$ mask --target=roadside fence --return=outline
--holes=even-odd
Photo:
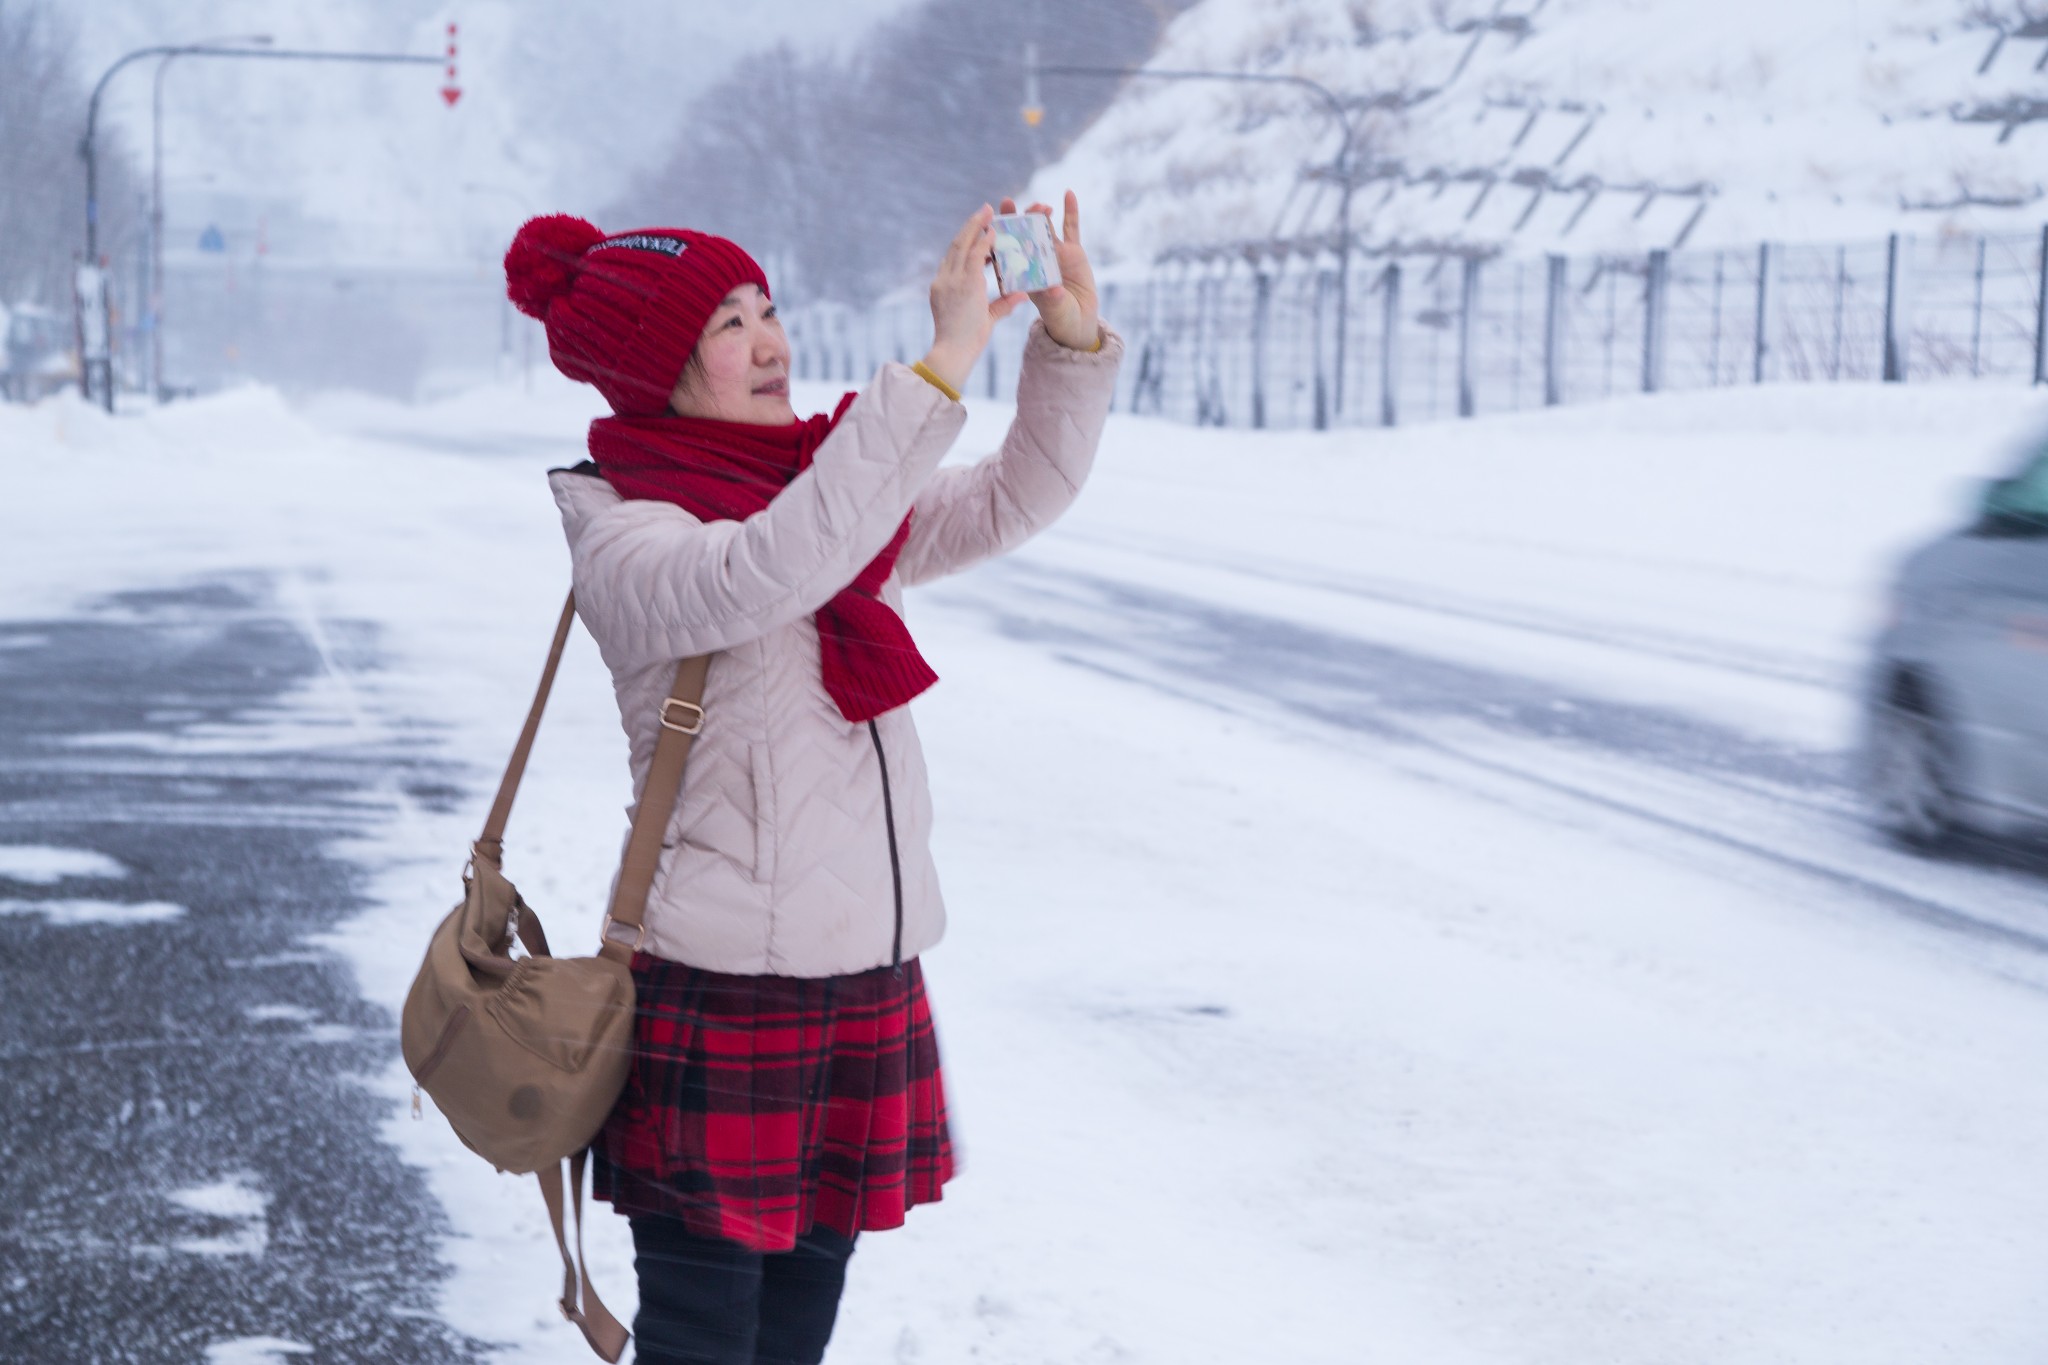
[[[1346,309],[1338,309],[1339,272],[1331,256],[1245,252],[1232,258],[1170,265],[1104,285],[1104,313],[1127,339],[1115,408],[1201,425],[1278,428],[1384,425],[1591,401],[1627,394],[1772,382],[1898,382],[1962,378],[2048,384],[2048,228],[2039,235],[1904,236],[1857,242],[1519,259],[1444,254],[1353,259]],[[818,303],[790,311],[788,322],[797,377],[860,383],[884,360],[917,358],[931,333],[927,305],[917,297],[857,310]],[[968,388],[992,397],[1013,389],[1025,329],[1003,325]]]

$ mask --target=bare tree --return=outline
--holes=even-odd
[[[767,262],[784,294],[859,302],[915,277],[972,206],[1021,189],[1037,166],[1053,160],[1116,93],[1113,82],[1069,81],[1049,90],[1045,121],[1034,130],[1021,119],[1024,44],[1037,42],[1043,62],[1121,65],[1143,61],[1185,0],[1036,0],[1033,4],[991,5],[984,0],[927,0],[876,29],[849,58],[804,57],[785,47],[744,61],[685,110],[669,160],[635,187],[608,215],[620,221],[670,221],[731,236]]]
[[[84,130],[88,92],[76,63],[72,35],[49,3],[0,0],[0,303],[33,302],[62,307],[69,300],[69,271],[84,239],[83,174],[77,149]],[[134,226],[135,216],[129,209],[138,179],[116,143],[102,132],[103,239],[114,239]]]

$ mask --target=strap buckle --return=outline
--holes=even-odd
[[[706,715],[704,708],[697,703],[669,696],[662,702],[659,711],[660,724],[665,728],[689,736],[697,736],[704,726]],[[670,708],[681,708],[694,713],[694,718],[688,723],[679,722],[671,717]]]
[[[620,945],[635,953],[641,951],[645,933],[645,925],[628,925],[616,921],[611,914],[607,913],[602,923],[600,936],[603,943]],[[630,943],[621,933],[616,931],[631,931]]]

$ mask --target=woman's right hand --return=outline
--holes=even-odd
[[[935,331],[933,346],[924,359],[925,366],[956,390],[963,389],[991,334],[994,323],[1007,316],[1029,297],[1021,291],[989,301],[983,269],[993,250],[993,207],[985,203],[964,225],[952,241],[931,283],[930,299]]]

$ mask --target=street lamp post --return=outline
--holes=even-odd
[[[101,97],[114,76],[127,65],[147,57],[172,58],[186,56],[383,64],[421,64],[439,67],[447,59],[440,55],[427,56],[408,54],[231,47],[204,43],[152,45],[125,53],[104,72],[92,91],[80,153],[85,163],[86,197],[86,260],[97,266],[99,209],[96,146],[97,118]],[[112,412],[113,404],[111,355],[101,362],[103,407]],[[92,363],[81,364],[81,390],[90,398],[93,385]]]
[[[1311,91],[1325,103],[1343,134],[1336,167],[1340,185],[1338,242],[1338,279],[1336,365],[1333,408],[1338,414],[1344,410],[1345,359],[1348,333],[1349,265],[1352,244],[1351,211],[1354,177],[1352,160],[1355,150],[1356,125],[1339,94],[1316,81],[1298,75],[1075,65],[1044,65],[1035,63],[1035,46],[1027,50],[1027,122],[1036,107],[1037,74],[1125,78],[1136,77],[1174,81],[1219,81],[1294,85]]]
[[[181,50],[163,54],[154,71],[152,101],[152,155],[149,236],[150,240],[150,266],[146,316],[150,339],[150,388],[160,403],[164,398],[162,325],[164,284],[162,167],[163,161],[162,116],[165,75],[172,62],[185,51]],[[242,45],[267,48],[275,41],[269,34],[208,38],[190,46],[203,47]]]

